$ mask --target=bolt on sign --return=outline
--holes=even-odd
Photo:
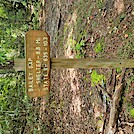
[[[26,41],[26,88],[27,94],[31,97],[40,97],[45,95],[48,94],[48,93],[50,89],[50,38],[48,34],[46,32],[38,30],[31,30],[27,32],[25,37]]]

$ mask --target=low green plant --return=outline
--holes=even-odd
[[[97,7],[100,9],[104,8],[103,7],[103,0],[97,0]]]
[[[75,47],[76,43],[77,43],[75,39],[70,38],[69,40],[69,44],[73,50],[74,48],[75,50]]]
[[[76,44],[75,48],[76,54],[76,58],[80,58],[84,57],[84,55],[83,50],[85,46],[84,40],[81,40],[80,42]]]
[[[74,51],[76,54],[76,58],[80,58],[84,57],[84,53],[83,52],[85,45],[85,44],[84,40],[82,40],[79,42],[78,42],[74,39],[70,38],[69,40],[69,44],[67,44],[71,47],[72,51]]]
[[[134,117],[134,108],[131,108],[129,111],[130,116]]]
[[[126,16],[123,12],[120,17],[120,23]]]
[[[130,116],[130,117],[134,117],[134,111],[133,104],[132,103],[127,101],[128,102],[124,102],[124,104],[126,107],[126,114]]]
[[[7,53],[0,51],[0,64],[5,63],[7,58],[5,54]]]
[[[84,57],[84,54],[76,54],[76,58],[79,59]]]
[[[12,130],[14,129],[14,125],[18,130],[20,128],[23,123],[23,117],[21,117],[21,113],[26,112],[28,112],[25,110],[29,108],[29,100],[26,96],[25,91],[24,85],[25,87],[24,78],[24,77],[19,75],[15,73],[16,74],[9,74],[12,76],[4,76],[1,78],[0,79],[0,114],[2,115],[0,119],[0,122],[2,119],[1,125],[2,131],[4,134],[5,130]],[[21,75],[24,75],[24,73],[21,73]]]
[[[104,43],[104,37],[101,37],[101,38],[97,40],[95,44],[94,51],[97,53],[99,53],[103,51]]]
[[[79,44],[78,42],[75,47],[76,51],[80,51],[81,50],[84,45],[85,47],[85,44],[83,40],[81,40]]]
[[[92,27],[95,28],[96,28],[98,24],[95,20],[92,24]]]
[[[116,72],[119,73],[121,73],[122,69],[121,71],[121,68],[116,68]]]
[[[88,78],[84,76],[83,79],[88,82],[90,80]]]
[[[91,85],[94,86],[96,85],[94,84],[101,84],[105,83],[106,78],[105,77],[104,75],[100,74],[98,74],[96,70],[93,70],[91,74]]]
[[[94,51],[97,53],[102,52],[103,48],[102,44],[103,43],[99,42],[95,45]]]

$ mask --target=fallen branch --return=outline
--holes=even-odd
[[[120,103],[123,87],[123,80],[125,72],[126,69],[123,69],[121,76],[121,78],[118,85],[115,87],[115,91],[113,97],[112,103],[111,106],[110,115],[108,127],[106,131],[108,132],[105,134],[115,134],[115,133],[117,129],[118,114],[119,112],[119,101]]]
[[[133,127],[134,125],[134,123],[124,122],[122,122],[121,125],[127,125],[131,127]]]

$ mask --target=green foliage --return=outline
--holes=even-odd
[[[0,1],[0,55],[0,65],[4,64],[8,61],[6,60],[11,60],[15,57],[20,57],[24,58],[24,40],[25,32],[29,30],[30,29],[39,29],[39,19],[38,21],[41,2],[30,0],[8,0],[4,1]],[[25,74],[26,73],[22,72],[17,73],[15,72],[4,74],[1,70],[0,75],[0,128],[0,133],[4,134],[9,133],[21,133],[21,130],[24,125],[25,128],[25,121],[27,121],[26,125],[31,127],[35,125],[35,122],[39,124],[40,123],[36,121],[40,119],[39,115],[35,115],[34,116],[35,112],[33,109],[33,105],[32,101],[28,97],[25,92],[25,80],[24,76]],[[31,5],[33,8],[33,12],[31,12]],[[37,131],[34,126],[32,130]],[[43,129],[43,126],[39,128]]]
[[[129,114],[133,117],[134,117],[134,108],[133,108],[129,110]]]
[[[5,18],[7,17],[6,13],[3,7],[0,7],[0,17]]]
[[[30,1],[24,0],[13,0],[11,1],[4,1],[0,2],[0,28],[1,26],[0,33],[0,45],[2,48],[9,49],[14,49],[20,52],[20,53],[21,54],[16,56],[24,57],[24,40],[25,32],[29,30],[30,29],[39,29],[39,14],[41,6],[41,3],[36,1],[28,0]]]
[[[84,40],[81,40],[81,41],[77,43],[76,40],[75,40],[71,38],[70,40],[69,38],[69,42],[68,46],[69,44],[71,48],[76,54],[76,58],[80,58],[84,57],[84,53],[83,52],[85,45],[85,44]]]
[[[84,57],[84,53],[83,52],[85,45],[84,40],[81,40],[80,42],[76,44],[75,48],[76,54],[76,58],[80,58]]]
[[[0,64],[5,63],[7,58],[5,54],[7,53],[0,51]]]
[[[21,51],[22,57],[24,57],[24,36],[25,30],[26,32],[28,28],[28,24],[25,23],[29,15],[25,9],[27,8],[20,8],[18,4],[18,6],[9,1],[2,1],[4,2],[0,2],[1,7],[0,10],[0,28],[1,26],[0,33],[0,45],[2,49],[6,52],[6,55],[12,49],[13,51],[13,49],[17,51]],[[23,51],[23,55],[22,53]]]
[[[116,72],[119,73],[121,73],[122,69],[121,71],[121,68],[116,68]]]
[[[74,48],[75,50],[75,46],[77,42],[75,41],[77,40],[75,40],[71,38],[70,37],[69,44],[73,50]]]
[[[3,134],[5,130],[14,130],[14,125],[17,129],[21,128],[21,124],[22,125],[24,120],[22,115],[22,118],[21,116],[21,112],[26,110],[25,109],[29,106],[28,102],[28,98],[26,97],[25,90],[24,76],[24,72],[22,75],[22,73],[20,74],[10,74],[10,76],[7,75],[6,77],[0,78],[0,114],[3,116],[0,119],[0,123],[2,120],[1,126]]]
[[[125,14],[121,14],[120,18],[120,22],[121,21],[126,17]]]
[[[0,49],[0,64],[6,63],[7,60],[12,60],[16,54],[17,52],[13,49]]]
[[[103,7],[103,0],[97,0],[97,5],[99,9],[102,9]]]
[[[82,48],[83,46],[84,48],[85,44],[83,40],[81,40],[79,44],[78,42],[75,47],[76,51],[80,51]]]
[[[103,42],[97,42],[94,49],[95,52],[98,53],[103,51],[103,44],[104,46]]]
[[[104,83],[106,79],[104,75],[100,74],[100,75],[95,71],[97,70],[93,70],[92,75],[91,73],[91,78],[92,86],[95,86],[95,84],[103,84]]]

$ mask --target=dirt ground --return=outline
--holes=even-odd
[[[134,15],[134,11],[133,9],[134,5],[133,0],[110,0],[112,1],[104,0],[46,0],[45,13],[45,24],[42,30],[46,30],[49,34],[51,38],[51,58],[94,58],[117,59],[134,59],[133,29]],[[65,69],[51,70],[51,90],[46,100],[45,109],[43,107],[41,112],[45,128],[44,133],[49,134],[107,134],[107,129],[109,122],[111,106],[110,101],[105,98],[106,96],[100,88],[100,86],[104,87],[112,98],[116,89],[116,85],[118,85],[122,75],[123,69],[101,69],[90,68],[88,69]],[[116,124],[116,134],[130,134],[134,133],[134,115],[130,114],[134,106],[134,69],[126,69],[123,79],[123,89],[119,105],[117,109],[118,112]],[[98,74],[103,74],[106,78],[104,83],[98,84],[94,86],[92,85],[91,74],[95,69]],[[76,42],[79,43],[82,41],[84,42],[80,49],[76,49]]]

